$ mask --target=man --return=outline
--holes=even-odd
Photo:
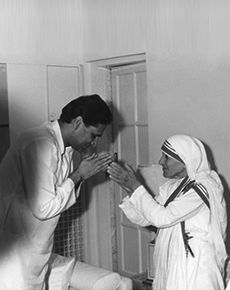
[[[137,178],[135,173],[129,165],[122,166],[114,162],[109,166],[108,171],[110,178],[126,189],[129,195],[123,201],[120,207],[131,221],[142,226],[155,225],[158,229],[154,251],[153,260],[155,270],[153,284],[153,290],[224,290],[223,275],[224,262],[226,255],[224,240],[226,227],[226,217],[225,202],[223,198],[223,188],[217,173],[210,169],[205,150],[203,144],[196,138],[184,135],[174,135],[162,144],[162,156],[159,162],[163,170],[163,175],[169,179],[162,185],[154,198],[147,191]]]
[[[60,119],[30,130],[23,134],[12,148],[11,147],[0,165],[0,290],[38,290],[45,289],[45,277],[47,273],[48,261],[51,255],[55,230],[61,213],[69,208],[75,203],[78,196],[81,183],[98,172],[106,169],[111,160],[111,156],[107,153],[92,154],[81,161],[77,169],[73,170],[72,159],[73,150],[83,153],[88,147],[96,145],[97,139],[101,137],[107,125],[111,123],[112,119],[111,111],[104,101],[97,95],[80,96],[68,104],[63,108]]]

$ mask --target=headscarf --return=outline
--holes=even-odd
[[[188,177],[195,182],[204,186],[208,193],[210,206],[210,213],[211,235],[216,253],[216,257],[222,270],[224,265],[224,261],[227,255],[224,240],[225,240],[227,220],[225,201],[223,195],[223,187],[220,179],[217,173],[211,169],[209,164],[204,146],[201,141],[194,137],[186,135],[175,135],[168,138],[162,145],[162,151],[169,156],[184,163],[186,167]]]

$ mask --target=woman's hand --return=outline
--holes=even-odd
[[[140,181],[138,180],[135,172],[131,166],[126,163],[122,164],[122,165],[116,162],[112,162],[109,166],[107,170],[108,173],[111,180],[112,180],[118,184],[129,193],[133,192],[135,189],[141,185]]]

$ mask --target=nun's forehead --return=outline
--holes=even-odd
[[[205,170],[209,170],[209,167],[205,150],[203,145],[201,141],[198,139],[194,137],[186,135],[176,135],[169,137],[166,141],[168,142],[164,142],[162,146],[163,151],[166,147],[167,154],[170,156],[178,157],[175,159],[180,160],[182,160],[186,167],[189,177],[193,179],[195,174],[199,171]],[[170,146],[167,145],[170,144]],[[172,150],[167,150],[170,149]]]
[[[164,140],[166,141],[163,143],[161,148],[162,152],[163,152],[167,155],[171,157],[176,160],[180,161],[180,162],[184,163],[184,162],[176,151],[175,149],[168,140]]]

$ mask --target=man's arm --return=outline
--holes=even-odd
[[[110,154],[104,152],[99,154],[95,154],[84,159],[76,170],[71,173],[61,184],[58,181],[59,174],[57,165],[61,162],[55,146],[49,138],[40,138],[40,139],[32,142],[22,150],[22,164],[26,195],[28,202],[33,213],[38,219],[49,219],[61,213],[70,207],[76,202],[75,188],[78,192],[81,182],[87,179],[102,170],[106,170],[107,166],[112,160]]]
[[[75,191],[75,185],[72,179],[68,178],[64,180],[62,184],[58,184],[58,162],[60,162],[55,145],[47,138],[40,138],[40,139],[32,142],[22,149],[21,156],[21,163],[22,167],[26,198],[33,214],[35,216],[40,219],[49,219],[59,214],[70,207],[76,202]]]

